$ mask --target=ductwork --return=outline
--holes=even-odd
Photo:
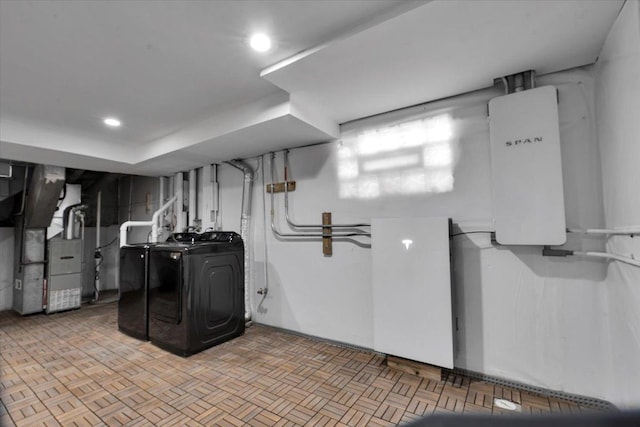
[[[24,217],[24,228],[45,228],[49,226],[51,222],[59,200],[60,195],[65,183],[65,168],[61,167],[46,165],[37,165],[34,169],[27,196]]]
[[[87,209],[87,205],[79,203],[81,204],[76,204],[66,207],[63,213],[63,239],[71,239],[78,238],[81,236],[76,236],[75,229],[75,218],[78,212]]]
[[[244,173],[244,179],[241,214],[241,226],[240,233],[245,247],[244,256],[245,294],[245,321],[250,321],[252,317],[252,309],[249,295],[250,281],[250,252],[248,243],[252,193],[254,175],[254,171],[246,162],[239,160],[233,160],[226,163],[240,170]]]

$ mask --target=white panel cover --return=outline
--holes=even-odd
[[[449,226],[447,218],[395,218],[391,219],[373,219],[372,225],[374,349],[381,352],[421,362],[449,368],[453,368],[453,342],[449,242]]]
[[[551,85],[495,98],[489,102],[490,128],[493,181],[493,205],[497,241],[502,244],[559,245],[566,241],[566,232],[561,156],[556,88]]]

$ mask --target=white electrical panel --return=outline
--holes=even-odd
[[[373,292],[373,325],[374,349],[380,352],[442,367],[453,368],[453,339],[449,236],[449,220],[445,218],[390,218],[372,220]]]
[[[490,99],[489,114],[493,186],[493,204],[497,243],[515,245],[560,245],[566,241],[566,232],[561,155],[556,88],[550,85]]]

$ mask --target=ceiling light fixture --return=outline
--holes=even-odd
[[[103,120],[103,122],[104,124],[110,127],[120,127],[121,125],[121,121],[115,118],[111,117],[108,117]]]
[[[249,45],[255,50],[259,52],[265,52],[271,49],[272,45],[271,39],[266,35],[262,33],[256,33],[250,37],[249,41]]]

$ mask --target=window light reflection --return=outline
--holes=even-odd
[[[428,117],[373,129],[348,132],[343,137],[337,155],[338,164],[337,173],[340,182],[339,191],[340,198],[349,198],[372,199],[383,195],[404,194],[441,193],[452,191],[454,187],[453,171],[457,155],[458,144],[454,129],[454,122],[449,114],[441,114],[436,116]]]

